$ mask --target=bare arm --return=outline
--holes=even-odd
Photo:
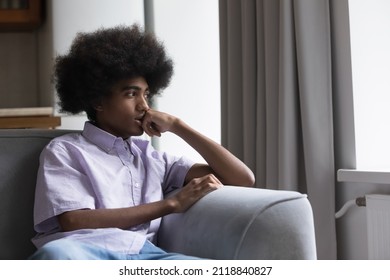
[[[208,164],[196,164],[188,171],[185,181],[186,186],[180,190],[177,194],[172,197],[160,201],[127,208],[109,209],[97,209],[91,210],[85,209],[66,212],[58,216],[62,230],[66,231],[89,228],[103,228],[112,227],[126,229],[172,213],[184,212],[201,198],[210,192],[218,188],[223,184],[249,186],[254,185],[254,177],[252,171],[243,163],[227,150],[220,145],[196,131],[179,119],[167,114],[153,110],[149,110],[146,114],[143,121],[143,126],[146,133],[151,136],[161,136],[161,133],[169,131],[179,136],[201,154]]]
[[[210,173],[215,174],[223,184],[227,185],[252,186],[254,183],[254,176],[252,171],[241,161],[221,145],[198,132],[176,117],[160,112],[153,110],[149,110],[146,114],[143,121],[143,126],[146,133],[150,136],[161,136],[161,133],[169,131],[179,136],[191,146],[204,158],[208,165],[203,165],[199,164],[194,166],[187,174],[187,181],[204,175]]]
[[[58,216],[58,220],[63,231],[67,231],[90,228],[105,228],[112,227],[126,229],[172,213],[177,213],[184,212],[189,208],[197,201],[208,193],[218,188],[221,184],[217,178],[212,175],[205,176],[192,180],[174,196],[155,202],[132,207],[111,209],[83,209],[66,212]]]

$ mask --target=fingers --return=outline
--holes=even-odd
[[[196,178],[190,181],[175,197],[177,200],[179,206],[176,212],[184,212],[200,199],[205,196],[211,192],[216,190],[222,186],[222,184],[215,175],[209,174],[202,177]]]
[[[190,183],[191,184],[192,184],[195,189],[198,189],[207,193],[211,191],[215,190],[221,187],[223,185],[222,184],[218,178],[213,174],[210,173],[202,177],[193,179]]]
[[[161,131],[158,126],[154,121],[153,123],[153,117],[151,111],[154,111],[149,109],[146,112],[142,122],[142,126],[146,134],[151,137],[155,136],[160,137],[161,135]]]
[[[160,137],[161,135],[161,133],[157,127],[153,122],[144,122],[142,126],[146,134],[151,137],[155,136]]]
[[[150,136],[158,136],[160,137],[162,132],[163,133],[168,131],[172,131],[173,128],[178,121],[178,118],[175,117],[166,113],[165,113],[151,109],[150,109],[146,111],[146,112],[142,122],[142,126],[145,132]]]

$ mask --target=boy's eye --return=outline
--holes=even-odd
[[[141,96],[141,91],[135,90],[129,90],[125,92],[125,95],[128,97],[134,97]],[[150,100],[151,96],[150,92],[148,91],[147,91],[142,95],[146,100]]]
[[[127,96],[132,97],[136,96],[136,91],[128,91],[126,94]]]

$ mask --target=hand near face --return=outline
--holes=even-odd
[[[147,110],[144,117],[143,118],[142,122],[142,126],[144,130],[150,137],[155,136],[156,136],[160,137],[162,132],[163,133],[167,131],[172,131],[175,124],[178,119],[175,117],[166,113],[160,112],[152,109],[148,109],[150,110]]]

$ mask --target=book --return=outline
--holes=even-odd
[[[4,108],[0,109],[0,117],[18,117],[37,116],[49,116],[53,115],[54,109],[53,111],[53,107],[28,107],[26,108]]]

